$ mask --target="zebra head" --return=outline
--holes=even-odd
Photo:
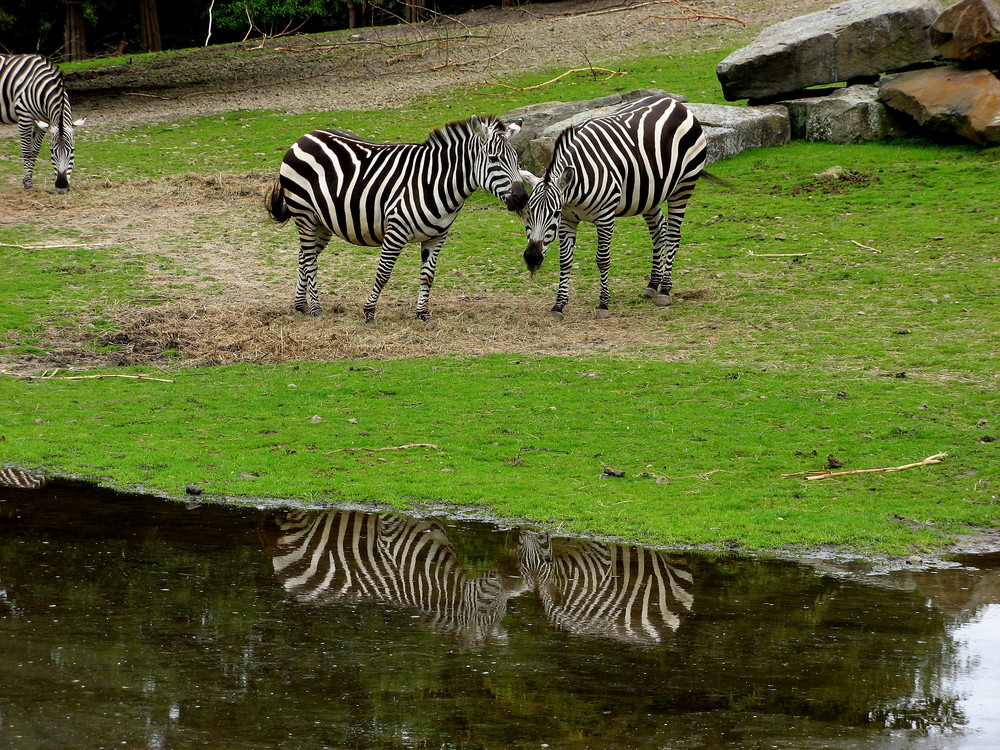
[[[56,175],[55,188],[58,193],[66,193],[69,189],[69,180],[74,164],[75,131],[85,123],[84,119],[70,121],[68,119],[61,124],[52,124],[39,120],[35,122],[36,127],[43,132],[50,134],[51,142],[51,162]]]
[[[474,116],[469,120],[477,143],[480,147],[476,163],[476,180],[478,185],[502,200],[510,211],[521,211],[529,199],[519,170],[517,156],[509,139],[521,129],[522,120],[518,119],[510,124],[505,124],[494,117],[482,118]]]
[[[575,129],[569,128],[558,137],[554,146],[552,159],[542,178],[522,170],[522,177],[532,188],[525,213],[526,232],[528,243],[524,253],[525,264],[532,276],[540,269],[549,245],[557,237],[562,213],[566,200],[566,190],[575,177],[575,169],[568,161],[567,156],[575,139]]]
[[[549,245],[557,237],[563,208],[565,204],[565,189],[573,179],[574,169],[569,166],[554,179],[548,174],[541,179],[533,176],[525,178],[532,186],[532,190],[525,213],[526,231],[528,243],[524,253],[524,260],[529,271],[532,276],[540,269]]]

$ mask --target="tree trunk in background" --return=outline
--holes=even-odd
[[[351,29],[358,28],[358,8],[355,0],[346,0],[346,5],[348,13],[348,28]]]
[[[144,52],[156,52],[162,50],[157,10],[157,0],[139,0],[140,36],[141,47]]]
[[[65,60],[70,61],[78,61],[86,58],[86,39],[83,12],[80,0],[67,0],[66,8],[67,8],[64,36],[65,48]]]

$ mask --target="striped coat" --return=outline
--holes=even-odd
[[[601,289],[596,317],[607,317],[610,298],[608,283],[611,239],[616,218],[641,215],[645,220],[653,242],[652,268],[644,296],[663,306],[670,304],[672,261],[679,245],[680,228],[689,199],[706,163],[706,140],[699,122],[681,103],[670,98],[653,96],[625,103],[612,112],[565,129],[556,140],[551,163],[541,178],[522,172],[533,188],[526,210],[527,246],[523,257],[532,275],[540,268],[548,245],[558,236],[560,244],[560,280],[553,314],[560,318],[569,296],[569,283],[578,223],[589,222],[596,224],[598,239],[596,261],[601,277]],[[659,206],[667,203],[667,218]]]
[[[45,134],[51,135],[51,162],[56,175],[55,186],[57,192],[64,193],[69,190],[69,180],[74,164],[75,130],[84,124],[84,119],[73,121],[68,95],[60,71],[44,58],[36,55],[0,55],[0,122],[18,125],[24,167],[22,182],[25,189],[32,187],[34,166]]]
[[[501,198],[513,211],[523,207],[527,197],[509,137],[520,128],[520,122],[506,125],[494,117],[472,118],[434,130],[422,144],[375,143],[350,134],[332,130],[316,130],[305,135],[287,151],[268,199],[268,212],[278,222],[294,219],[300,239],[299,273],[294,305],[298,311],[317,316],[320,312],[316,283],[317,257],[334,235],[356,245],[382,247],[374,285],[363,309],[367,324],[374,321],[376,304],[404,244],[419,243],[423,252],[416,316],[429,320],[428,299],[435,272],[438,254],[462,205],[478,186]]]

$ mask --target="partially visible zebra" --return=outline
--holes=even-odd
[[[681,103],[666,97],[652,96],[625,103],[610,113],[566,128],[556,140],[551,162],[541,179],[522,170],[533,189],[527,205],[526,228],[528,243],[523,257],[532,275],[540,268],[548,246],[558,234],[560,245],[560,280],[553,315],[560,318],[569,296],[569,282],[578,224],[583,220],[596,224],[598,241],[596,260],[601,279],[601,291],[595,314],[598,318],[608,317],[610,250],[615,218],[643,215],[653,242],[652,269],[643,296],[662,306],[670,304],[672,262],[679,245],[680,227],[691,195],[706,161],[706,139],[699,122]],[[659,205],[667,203],[666,220]]]
[[[543,532],[521,530],[519,551],[524,586],[537,592],[550,625],[573,634],[611,638],[628,643],[647,644],[659,642],[679,627],[682,617],[692,609],[693,599],[692,589],[693,578],[683,559],[655,550],[580,539],[554,538]]]
[[[15,467],[2,467],[0,470],[0,487],[10,487],[22,489],[39,489],[45,486],[48,482],[48,478],[43,474],[29,471]]]
[[[416,611],[433,630],[454,636],[465,646],[481,646],[492,640],[503,640],[506,636],[501,624],[512,592],[507,581],[494,573],[471,578],[460,563],[440,521],[342,510],[313,511],[292,510],[274,517],[276,536],[271,546],[273,568],[283,587],[302,603],[377,602]]]
[[[45,134],[50,133],[51,162],[55,172],[55,190],[61,194],[69,191],[69,182],[74,163],[74,140],[76,129],[85,124],[83,119],[73,120],[68,96],[61,72],[47,60],[37,55],[12,55],[0,54],[0,123],[17,123],[24,165],[22,181],[24,189],[31,188],[34,166]]]
[[[528,199],[509,138],[520,129],[520,120],[508,126],[493,116],[450,123],[430,133],[423,144],[379,144],[337,130],[316,130],[305,135],[286,152],[278,177],[266,198],[270,217],[281,223],[293,218],[299,233],[300,249],[295,309],[314,316],[320,313],[317,288],[317,257],[334,235],[356,245],[382,247],[373,287],[364,306],[365,323],[374,322],[377,300],[405,243],[416,242],[421,244],[422,260],[416,317],[429,321],[428,300],[439,252],[462,205],[478,186],[504,201],[511,210],[521,210]]]

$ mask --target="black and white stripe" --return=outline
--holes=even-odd
[[[39,489],[44,487],[48,483],[48,479],[44,474],[25,470],[15,467],[2,467],[0,470],[0,487],[9,487],[23,489]]]
[[[22,182],[24,188],[31,188],[34,166],[45,134],[50,133],[51,159],[55,174],[55,189],[60,193],[68,192],[70,175],[74,165],[74,138],[76,129],[84,124],[84,119],[73,121],[68,95],[60,71],[47,60],[37,55],[0,55],[0,122],[18,124],[24,167]]]
[[[692,588],[693,578],[683,559],[657,550],[580,539],[554,538],[545,533],[525,530],[520,533],[519,555],[524,586],[536,590],[549,623],[554,627],[574,634],[608,638],[630,643],[647,644],[660,642],[679,627],[682,617],[692,609],[693,599]]]
[[[336,130],[316,130],[305,135],[286,152],[278,178],[268,196],[268,212],[279,223],[293,218],[299,232],[300,249],[295,308],[312,316],[320,313],[316,283],[317,257],[334,235],[358,246],[382,246],[374,286],[364,306],[365,322],[374,322],[377,300],[405,243],[420,243],[422,259],[416,317],[429,320],[428,301],[439,251],[462,205],[478,186],[504,201],[511,210],[520,210],[528,199],[508,137],[520,129],[520,120],[508,126],[493,117],[474,117],[433,131],[423,144],[396,144],[376,143]]]
[[[501,625],[511,593],[500,576],[489,574],[476,577],[469,576],[458,558],[442,524],[435,519],[418,519],[392,515],[337,510],[319,511],[294,511],[279,514],[274,520],[276,531],[272,552],[273,570],[285,589],[302,603],[325,604],[335,602],[376,602],[415,611],[434,631],[455,636],[463,645],[477,646],[506,637]]]
[[[601,290],[596,317],[607,317],[610,298],[608,279],[611,240],[616,217],[643,215],[653,242],[652,269],[643,297],[655,299],[657,305],[670,305],[671,265],[679,243],[681,225],[689,199],[706,162],[706,140],[698,120],[679,102],[667,97],[651,96],[621,105],[615,111],[565,129],[556,140],[551,163],[541,179],[522,172],[533,188],[527,207],[526,224],[528,243],[523,257],[532,275],[541,265],[548,246],[558,235],[560,246],[560,280],[553,314],[560,317],[569,297],[569,281],[577,229],[582,220],[596,224],[598,243],[596,259],[601,278]],[[666,201],[666,220],[660,207]]]

